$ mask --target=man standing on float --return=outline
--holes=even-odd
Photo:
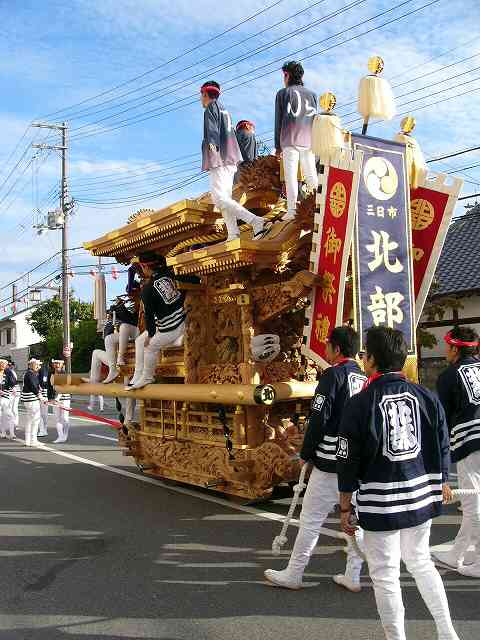
[[[309,190],[316,190],[318,186],[318,179],[314,155],[311,149],[311,140],[313,121],[317,111],[317,100],[315,94],[303,86],[304,68],[299,62],[291,61],[284,64],[282,70],[285,87],[277,92],[275,107],[275,145],[277,158],[282,156],[286,187],[288,212],[282,220],[293,220],[296,215],[296,209],[298,194],[298,170],[299,162]]]
[[[476,494],[462,497],[463,517],[461,527],[452,548],[447,551],[437,551],[432,554],[435,559],[467,576],[480,578],[480,360],[477,355],[480,342],[479,334],[471,327],[456,327],[445,336],[446,347],[446,358],[450,365],[440,376],[437,382],[437,391],[446,413],[450,434],[450,446],[452,461],[457,463],[459,489],[475,490]],[[468,548],[473,545],[473,557],[469,557]]]
[[[254,239],[259,238],[264,230],[265,223],[264,219],[251,213],[232,198],[233,183],[238,164],[243,161],[229,112],[218,101],[220,94],[220,85],[214,81],[208,81],[201,86],[201,103],[205,110],[204,115],[204,135],[202,145],[202,169],[209,172],[211,198],[222,214],[227,230],[227,242],[239,238],[238,220],[252,225]]]

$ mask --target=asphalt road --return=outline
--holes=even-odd
[[[271,540],[279,531],[278,515],[286,513],[289,500],[280,498],[269,503],[247,507],[221,499],[216,494],[177,485],[168,486],[139,474],[131,458],[122,457],[113,440],[114,431],[99,424],[73,419],[68,444],[52,445],[55,436],[52,424],[45,448],[26,449],[21,442],[0,441],[1,488],[0,529],[1,580],[0,585],[0,636],[2,640],[112,639],[213,640],[383,640],[368,573],[364,571],[362,593],[352,595],[333,584],[331,576],[343,570],[345,558],[342,541],[335,537],[339,520],[333,516],[327,523],[333,535],[322,536],[305,577],[308,588],[295,592],[272,588],[263,581],[263,569],[284,567],[288,549],[280,559],[271,557]],[[480,580],[468,579],[448,570],[442,572],[457,630],[462,640],[480,639]],[[407,613],[409,640],[436,639],[434,627],[411,578],[403,572],[404,599]],[[455,536],[460,517],[454,505],[434,524],[432,544],[446,543]],[[290,545],[297,529],[289,530]],[[17,435],[24,437],[21,425]]]

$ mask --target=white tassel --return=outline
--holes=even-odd
[[[345,147],[344,136],[342,131],[340,118],[333,114],[323,113],[315,116],[312,131],[312,150],[316,157],[320,158],[322,164],[327,163],[336,150]]]
[[[391,120],[396,112],[395,101],[391,87],[388,81],[375,75],[369,75],[362,78],[359,85],[358,106],[357,110],[366,121],[370,118],[379,118],[385,120]]]
[[[414,189],[418,187],[421,177],[427,169],[425,158],[418,142],[411,136],[405,133],[398,133],[395,137],[395,141],[403,143],[406,145],[406,159],[410,188]]]

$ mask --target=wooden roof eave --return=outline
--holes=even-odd
[[[163,246],[167,247],[177,243],[184,233],[190,236],[193,229],[195,233],[203,231],[205,227],[212,228],[218,216],[213,210],[213,206],[205,203],[200,203],[190,200],[182,200],[174,205],[140,218],[129,224],[112,231],[97,239],[84,243],[84,248],[96,256],[109,256],[116,257],[133,255],[149,249],[154,245],[159,248]]]
[[[239,239],[229,242],[222,242],[203,248],[180,254],[167,259],[167,263],[174,268],[175,272],[181,274],[206,274],[230,270],[255,265],[261,268],[274,267],[282,262],[286,254],[292,253],[297,246],[306,242],[311,242],[310,233],[300,239],[299,230],[286,223],[277,223],[271,233],[275,238],[254,241],[250,238],[251,232],[243,233]]]

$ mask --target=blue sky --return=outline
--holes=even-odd
[[[198,173],[203,111],[195,100],[200,80],[214,77],[226,87],[224,101],[235,119],[250,118],[267,141],[271,138],[275,90],[279,89],[281,60],[297,57],[304,60],[306,82],[317,94],[331,89],[337,96],[338,112],[347,126],[358,127],[354,104],[359,78],[365,74],[368,56],[379,53],[385,60],[385,76],[392,81],[401,113],[407,110],[417,117],[416,136],[428,158],[479,144],[480,133],[480,3],[476,0],[441,0],[419,11],[415,11],[433,0],[297,0],[190,1],[134,0],[0,1],[2,36],[0,43],[0,77],[2,81],[0,171],[0,227],[3,243],[0,259],[0,282],[2,286],[59,249],[60,237],[55,231],[39,237],[31,227],[37,205],[45,213],[54,203],[60,158],[43,154],[27,167],[34,152],[26,148],[32,140],[42,141],[46,132],[30,129],[15,149],[30,122],[40,118],[56,121],[66,120],[71,128],[70,193],[80,202],[72,222],[72,247],[125,223],[127,216],[142,207],[155,208],[207,190],[205,179],[164,195],[136,200],[138,194],[161,192]],[[479,163],[479,151],[434,165],[437,170],[451,171]],[[466,180],[464,194],[480,192],[480,167],[460,172]],[[84,300],[92,296],[92,278],[77,275],[71,283]],[[399,117],[389,123],[373,124],[370,133],[391,138],[398,130]],[[265,8],[262,14],[188,54],[184,53]],[[73,270],[93,262],[86,253],[78,252],[72,257]],[[31,282],[57,269],[58,258],[33,274]],[[149,119],[110,131],[115,124],[132,117]],[[127,81],[125,86],[90,101],[82,102]],[[109,279],[109,295],[124,287]],[[0,316],[8,293],[0,290]],[[388,21],[392,23],[362,35]],[[142,73],[144,78],[127,82]]]

